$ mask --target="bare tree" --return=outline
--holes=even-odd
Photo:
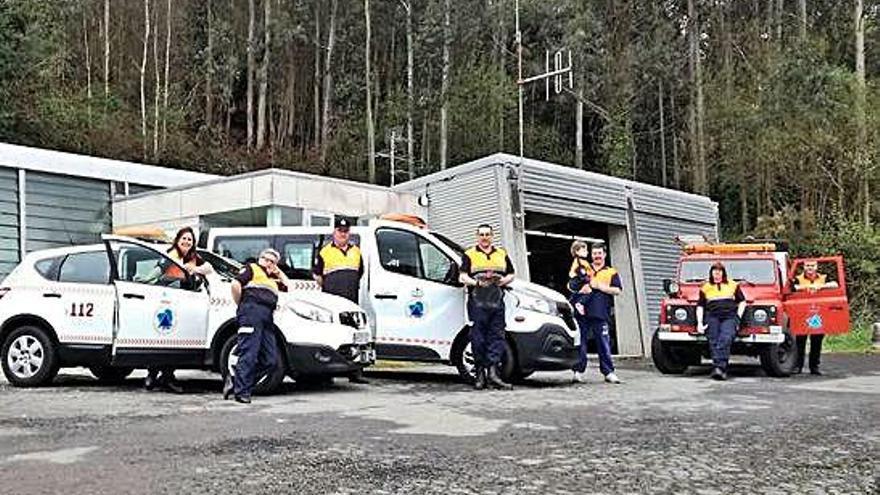
[[[801,41],[805,41],[807,36],[807,28],[808,22],[807,15],[807,0],[798,0],[799,14],[799,19],[800,37]]]
[[[366,122],[368,153],[368,179],[371,184],[376,184],[375,140],[375,132],[373,118],[371,95],[371,88],[372,84],[370,63],[371,55],[371,33],[370,4],[369,0],[364,0],[366,37],[365,44],[365,75],[366,97]]]
[[[144,0],[144,31],[143,54],[140,70],[140,93],[141,111],[142,129],[143,151],[143,156],[146,161],[147,155],[147,145],[146,114],[145,75],[149,43],[150,31],[150,7],[149,0]]]
[[[267,125],[266,124],[268,77],[268,70],[270,55],[271,31],[270,27],[271,19],[271,0],[264,0],[264,39],[263,56],[259,72],[259,86],[257,121],[257,127],[256,148],[259,150],[263,148],[266,140]]]
[[[206,25],[207,32],[206,35],[207,39],[205,69],[205,126],[210,130],[213,126],[213,83],[212,81],[214,69],[213,49],[212,0],[207,0]],[[170,0],[169,2],[169,10],[170,8]]]
[[[154,115],[153,138],[153,153],[154,159],[158,158],[159,113],[160,93],[160,77],[158,53],[158,8],[155,3],[153,7],[153,24],[157,26],[153,38],[154,77]]]
[[[660,125],[659,131],[660,133],[660,156],[661,168],[661,183],[663,187],[667,187],[668,183],[667,173],[666,150],[665,114],[664,107],[664,92],[663,79],[658,79],[658,101]]]
[[[583,160],[583,137],[584,101],[583,84],[581,83],[578,88],[576,107],[576,114],[575,118],[576,122],[575,141],[575,167],[581,169],[584,167]]]
[[[856,0],[854,13],[855,56],[856,92],[856,103],[857,149],[856,160],[861,176],[861,194],[863,202],[863,219],[866,226],[871,226],[871,208],[870,185],[871,168],[867,155],[866,97],[865,44],[865,22],[863,0]]]
[[[448,102],[450,55],[451,36],[450,27],[450,0],[444,0],[443,49],[443,58],[441,82],[441,112],[440,145],[440,166],[441,170],[447,168],[447,162]]]
[[[172,9],[171,0],[167,0],[166,17],[166,36],[165,57],[163,102],[162,125],[162,142],[163,150],[167,142],[167,117],[168,111],[169,89],[170,58],[171,38],[172,29],[171,25]]]
[[[249,12],[247,47],[247,99],[246,103],[247,119],[247,147],[249,151],[252,148],[254,140],[254,118],[253,111],[254,89],[255,61],[255,0],[248,0]]]
[[[315,46],[314,61],[313,97],[314,123],[313,133],[314,147],[317,150],[320,146],[321,112],[320,90],[321,76],[320,68],[321,52],[321,11],[320,7],[324,0],[315,0],[315,35],[314,42]]]
[[[85,61],[87,76],[87,107],[88,125],[91,126],[92,122],[92,110],[91,106],[92,98],[91,69],[91,60],[88,34],[87,15],[87,6],[83,11],[83,36],[85,57]]]
[[[701,51],[699,45],[699,35],[700,29],[695,4],[696,0],[688,0],[688,27],[689,49],[689,66],[691,79],[692,99],[690,107],[690,135],[691,161],[694,167],[694,190],[699,193],[708,194],[708,182],[705,158],[704,125],[705,116],[701,60]]]
[[[110,16],[110,0],[105,0],[104,3],[104,79],[104,89],[105,103],[109,96],[109,80],[110,76],[109,72],[110,52],[109,30]]]
[[[321,130],[321,148],[320,159],[322,164],[326,164],[331,109],[333,89],[332,68],[332,57],[335,40],[336,19],[338,4],[338,0],[331,0],[331,9],[329,21],[329,25],[328,38],[325,57],[324,70],[323,89],[324,95]]]
[[[400,0],[406,11],[407,64],[407,152],[408,176],[410,180],[415,178],[414,137],[413,121],[414,105],[414,56],[413,35],[412,14],[413,4],[412,0]]]

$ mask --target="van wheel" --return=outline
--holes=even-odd
[[[696,365],[700,363],[700,355],[696,349],[692,352],[681,348],[681,346],[675,346],[660,340],[655,332],[651,344],[652,360],[656,368],[663,374],[681,374],[685,372],[689,365]]]
[[[262,377],[257,383],[254,388],[254,393],[260,395],[268,395],[273,393],[279,388],[285,377],[285,362],[283,356],[279,355],[279,362],[275,368],[268,374]],[[236,365],[238,358],[236,353],[237,349],[237,334],[232,334],[226,341],[221,349],[220,360],[220,366],[221,374],[225,380],[227,374],[234,372],[234,366]],[[278,345],[279,353],[282,352],[282,347]]]
[[[55,347],[47,332],[41,328],[34,326],[23,326],[12,331],[3,342],[0,357],[4,374],[12,385],[18,387],[31,387],[45,385],[51,382],[57,374],[59,369],[59,364]]]
[[[771,377],[789,377],[796,361],[796,349],[795,342],[787,328],[784,332],[785,339],[782,343],[764,346],[759,357],[761,365],[767,375]]]
[[[475,380],[476,372],[476,366],[470,341],[469,334],[469,326],[460,332],[453,345],[451,355],[451,362],[455,365],[460,376],[466,383],[473,384]],[[505,338],[504,345],[504,350],[500,370],[501,378],[508,383],[515,379],[516,361],[513,349],[509,342]]]
[[[115,384],[123,382],[134,370],[128,367],[97,366],[88,367],[90,371],[101,383],[110,383]]]

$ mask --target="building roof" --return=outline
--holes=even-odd
[[[711,199],[705,196],[635,181],[597,173],[530,158],[524,158],[523,163],[524,167],[549,170],[581,180],[617,185],[623,187],[661,192],[668,197],[675,196],[703,202],[712,203]],[[504,153],[496,153],[482,158],[427,175],[419,178],[396,185],[394,189],[400,191],[410,191],[431,183],[453,179],[457,176],[486,167],[507,164],[515,165],[519,163],[519,156]]]
[[[217,178],[215,175],[144,164],[114,160],[64,152],[0,143],[0,167],[8,167],[27,170],[129,183],[149,186],[166,187],[201,182]]]

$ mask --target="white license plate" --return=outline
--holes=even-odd
[[[354,333],[354,344],[366,344],[370,342],[372,337],[370,331],[358,331]]]

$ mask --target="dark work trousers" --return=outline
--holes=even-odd
[[[249,398],[257,381],[272,370],[278,365],[278,352],[274,331],[273,314],[274,308],[253,302],[243,302],[238,311],[237,319],[239,326],[237,346],[238,361],[234,372],[234,392],[237,397]]]
[[[824,334],[814,334],[809,336],[810,344],[809,363],[809,367],[811,370],[815,370],[819,368],[821,351]],[[796,338],[797,354],[796,369],[801,370],[804,365],[807,341],[808,335],[798,335]]]
[[[738,329],[738,320],[736,317],[724,318],[720,318],[716,316],[708,315],[706,322],[708,326],[707,335],[710,347],[711,355],[714,367],[719,368],[723,371],[727,371],[730,353],[732,344]]]
[[[469,301],[468,306],[468,313],[472,323],[470,334],[472,349],[476,365],[485,368],[500,365],[504,351],[505,311],[503,303],[499,307],[492,309],[484,309]]]
[[[587,365],[587,342],[589,338],[593,338],[597,345],[597,352],[599,359],[599,364],[601,375],[607,375],[614,372],[614,367],[612,357],[609,327],[609,323],[601,319],[587,317],[575,312],[575,318],[580,331],[580,336],[579,359],[573,370],[581,373],[585,372]]]

